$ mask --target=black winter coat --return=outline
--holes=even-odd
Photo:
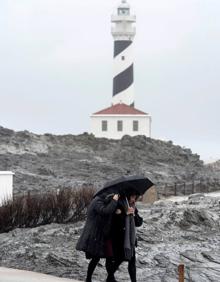
[[[124,260],[124,248],[125,228],[125,220],[127,215],[126,214],[123,208],[120,205],[116,208],[118,208],[122,211],[121,212],[120,214],[114,214],[112,220],[111,235],[113,251],[113,256]],[[139,216],[137,207],[136,209],[135,207],[135,216],[134,214],[135,225],[136,227],[140,227],[143,223],[143,218]],[[137,238],[136,240],[136,247],[137,245]]]
[[[77,243],[76,248],[77,250],[84,251],[88,257],[97,257],[104,258],[106,257],[105,244],[108,238],[110,230],[111,224],[112,216],[116,209],[117,205],[117,201],[113,200],[112,198],[107,201],[97,195],[92,201],[88,209],[87,215],[87,219],[81,235]]]

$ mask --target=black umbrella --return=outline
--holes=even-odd
[[[94,197],[98,196],[105,194],[117,194],[124,195],[132,191],[136,191],[138,194],[142,195],[150,188],[154,185],[149,179],[143,176],[135,175],[133,176],[123,176],[119,178],[112,181],[107,182],[102,189],[97,192]]]

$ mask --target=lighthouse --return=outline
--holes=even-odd
[[[136,16],[131,14],[130,6],[126,0],[121,0],[121,1],[117,8],[116,13],[113,14],[111,18],[111,25],[112,23],[111,32],[114,40],[113,65],[113,90],[111,106],[97,112],[91,115],[91,132],[98,138],[120,139],[125,135],[133,136],[140,135],[151,137],[151,116],[147,113],[139,109],[135,108],[134,90],[134,67],[133,46],[133,42],[136,32],[135,26],[136,20]]]
[[[134,25],[136,21],[135,15],[131,15],[130,11],[130,7],[126,0],[122,0],[121,4],[118,6],[116,14],[112,16],[111,20],[112,24],[112,35],[114,39],[114,56],[113,79],[113,96],[112,101],[113,105],[119,103],[123,103],[130,106],[134,106],[134,73],[133,46],[133,42],[136,32]]]

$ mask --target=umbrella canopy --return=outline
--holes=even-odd
[[[117,179],[107,182],[102,189],[97,192],[94,197],[109,194],[118,194],[123,195],[128,193],[132,191],[136,191],[138,194],[142,195],[150,188],[154,185],[149,179],[143,176],[135,175],[131,176],[123,176]]]

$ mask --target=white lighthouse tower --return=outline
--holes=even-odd
[[[130,7],[126,0],[121,0],[121,2],[117,8],[117,13],[111,16],[112,27],[111,32],[114,39],[114,60],[113,64],[114,68],[113,83],[113,94],[111,106],[95,113],[91,117],[91,132],[97,137],[103,137],[111,139],[120,139],[125,135],[135,136],[138,135],[144,135],[151,138],[151,117],[149,114],[135,108],[134,91],[134,77],[133,70],[134,66],[133,53],[133,42],[136,32],[134,25],[136,21],[135,15],[131,15]]]
[[[113,104],[122,103],[126,104],[130,106],[134,106],[134,86],[133,63],[133,40],[136,33],[136,29],[133,25],[136,21],[136,17],[130,14],[130,7],[126,0],[122,0],[121,4],[117,7],[117,14],[112,16],[111,22],[113,23],[112,30],[112,35],[114,39],[114,66],[113,89],[113,97],[112,102]]]

